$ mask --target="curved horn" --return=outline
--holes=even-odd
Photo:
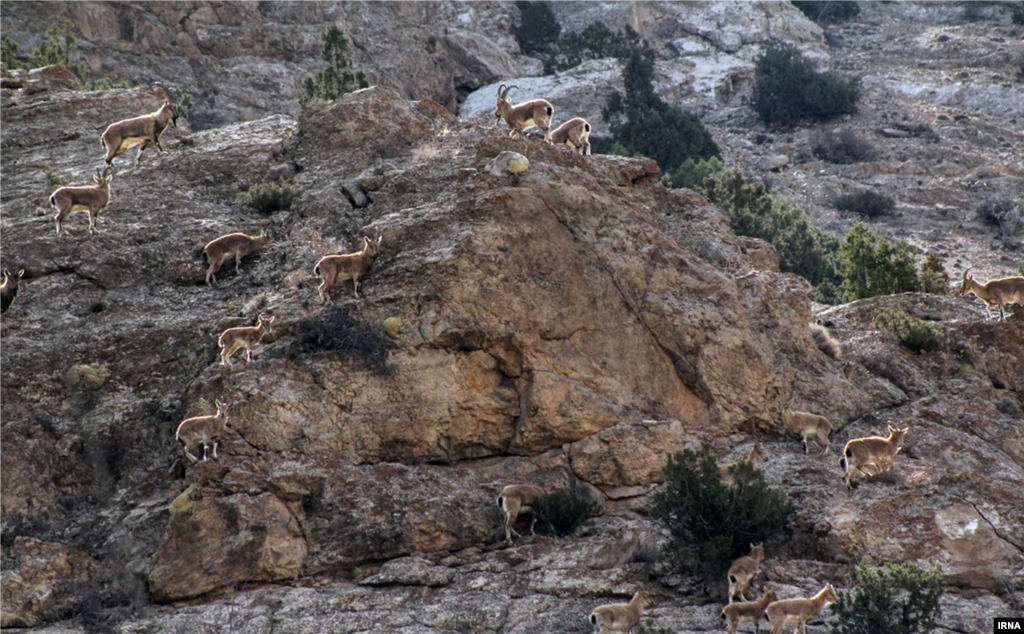
[[[506,85],[505,83],[501,83],[498,89],[498,98],[501,99],[503,98],[502,92],[504,88],[505,89]]]
[[[505,92],[502,96],[503,99],[507,98],[508,93],[513,89],[517,89],[519,87],[515,85],[511,85],[506,88]]]
[[[968,279],[969,273],[972,267],[969,267],[964,273],[964,278],[965,280]]]

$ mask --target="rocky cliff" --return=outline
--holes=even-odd
[[[6,32],[26,53],[36,46],[48,26],[67,16],[77,25],[81,51],[94,75],[135,85],[158,81],[191,92],[197,100],[192,120],[197,130],[283,112],[297,117],[303,79],[326,66],[319,58],[321,33],[332,23],[342,28],[353,43],[353,62],[367,73],[371,83],[388,84],[407,99],[433,98],[454,113],[474,90],[495,81],[516,77],[526,91],[534,86],[527,77],[541,74],[541,63],[522,54],[510,27],[521,18],[513,2],[350,3],[346,2],[199,2],[119,3],[89,2],[7,3],[1,12]],[[597,21],[616,29],[629,24],[659,49],[659,90],[667,97],[707,111],[732,98],[752,77],[751,62],[761,43],[775,37],[799,43],[819,57],[824,56],[822,29],[786,2],[682,3],[662,2],[624,3],[564,2],[554,6],[556,18],[565,32],[579,31]],[[596,121],[608,86],[619,80],[616,67],[593,78],[574,71],[563,78],[570,85],[563,102]]]
[[[771,270],[771,247],[731,235],[720,212],[689,191],[665,189],[651,160],[585,156],[460,122],[433,100],[409,102],[388,88],[373,88],[301,111],[194,133],[184,124],[164,135],[165,154],[150,150],[137,167],[119,158],[112,203],[90,237],[81,216],[72,216],[69,236],[54,236],[44,167],[60,178],[84,179],[102,161],[97,136],[109,120],[154,108],[165,95],[159,87],[85,94],[55,86],[50,90],[3,90],[3,258],[7,266],[27,269],[16,304],[3,317],[3,624],[30,625],[77,616],[84,627],[185,632],[190,622],[245,623],[256,631],[535,631],[539,619],[573,632],[594,603],[643,584],[658,598],[653,623],[687,633],[713,627],[719,606],[651,561],[664,537],[645,512],[667,452],[709,441],[724,458],[741,454],[755,437],[769,448],[766,476],[798,503],[792,538],[770,546],[768,578],[796,595],[826,578],[849,584],[852,561],[934,560],[961,590],[947,599],[947,631],[983,631],[970,624],[1019,600],[1024,524],[1019,512],[1024,446],[1019,423],[1024,394],[1024,330],[1020,316],[995,324],[955,299],[912,295],[863,301],[822,314],[848,349],[844,361],[833,360],[813,345],[806,282]],[[791,398],[836,420],[835,445],[901,418],[912,430],[893,477],[845,490],[835,457],[810,458],[781,430],[780,411]],[[501,518],[493,500],[503,484],[524,480],[563,487],[570,473],[605,509],[578,537],[501,548]],[[331,308],[317,303],[311,267],[322,254],[352,250],[359,231],[383,237],[383,249],[357,300],[344,292]],[[173,434],[183,417],[210,412],[216,398],[230,403],[220,460],[183,468]],[[272,246],[208,288],[199,249],[218,234],[262,229],[276,238]],[[942,350],[912,355],[870,328],[874,313],[890,304],[933,321],[942,331]],[[219,366],[215,338],[227,327],[251,322],[262,311],[278,317],[252,365]],[[261,216],[236,201],[240,189],[288,173],[304,191],[290,209]],[[489,173],[485,164],[506,149],[527,155],[531,169],[520,176]],[[354,207],[340,191],[361,175],[377,184],[366,207]],[[389,337],[380,326],[389,317],[401,324]]]

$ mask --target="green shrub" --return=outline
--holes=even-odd
[[[852,19],[860,14],[859,2],[830,0],[795,0],[791,3],[806,16],[816,22],[839,22]]]
[[[833,206],[839,210],[852,212],[870,218],[891,214],[896,202],[890,197],[871,190],[862,190],[855,193],[842,195],[833,200]]]
[[[127,81],[114,81],[108,78],[101,78],[91,81],[91,90],[96,91],[102,91],[118,89],[125,89],[130,87]]]
[[[831,131],[824,132],[816,136],[812,143],[812,152],[816,157],[834,164],[849,164],[871,160],[876,156],[876,151],[869,141],[848,127],[837,132]]]
[[[546,60],[545,73],[566,70],[575,67],[587,60],[607,58],[615,58],[623,62],[636,52],[649,59],[653,59],[653,51],[637,32],[627,25],[622,31],[612,31],[602,23],[596,22],[579,32],[565,35],[559,40],[556,53],[551,60]]]
[[[48,187],[55,188],[62,187],[71,183],[73,179],[66,178],[54,169],[48,166],[44,166],[43,170],[47,180]]]
[[[705,189],[704,184],[706,178],[714,176],[720,177],[729,172],[724,163],[717,155],[707,159],[697,159],[689,158],[670,173],[666,174],[669,185],[673,188],[688,188],[703,193]]]
[[[837,258],[837,269],[843,280],[842,291],[846,301],[882,295],[919,291],[921,286],[912,250],[906,243],[890,241],[876,235],[866,224],[858,223],[847,234],[839,246]]]
[[[302,187],[281,179],[277,181],[269,181],[257,184],[251,187],[245,192],[238,195],[239,202],[261,213],[268,214],[276,211],[289,209],[294,199],[302,194]]]
[[[653,60],[642,51],[634,50],[625,63],[623,73],[625,88],[625,96],[616,91],[610,95],[602,112],[603,119],[607,121],[614,140],[630,151],[639,153],[655,160],[666,173],[675,169],[688,158],[708,158],[719,155],[719,149],[708,131],[697,116],[665,102],[655,94],[652,81],[654,67]]]
[[[535,501],[532,505],[537,518],[537,530],[543,533],[550,533],[562,537],[570,535],[590,517],[596,513],[595,505],[592,500],[575,492],[568,494],[557,492],[548,495]]]
[[[747,553],[750,545],[773,537],[781,532],[793,507],[785,496],[768,488],[761,473],[747,464],[738,465],[735,477],[738,484],[733,487],[722,483],[713,450],[709,444],[698,450],[685,450],[669,455],[665,470],[666,487],[654,496],[653,516],[667,526],[672,535],[665,551],[666,560],[681,570],[696,574],[709,583],[721,583],[733,559]]]
[[[1015,3],[1011,10],[1011,20],[1013,25],[1024,25],[1024,1]]]
[[[921,569],[916,563],[907,562],[896,564],[888,564],[881,568],[859,567],[859,581],[853,589],[838,592],[838,601],[831,608],[839,618],[830,631],[836,634],[913,634],[931,632],[936,626],[936,622],[941,613],[940,600],[945,588],[945,581],[937,567],[931,570]]]
[[[891,308],[887,308],[880,312],[873,321],[873,327],[878,331],[886,330],[892,332],[903,346],[918,353],[938,349],[941,345],[939,334],[933,325],[925,321],[909,315],[903,311]]]
[[[942,257],[933,253],[928,253],[920,268],[920,275],[921,291],[939,295],[949,295],[949,278],[944,266]]]
[[[194,107],[194,98],[192,94],[179,88],[174,88],[173,93],[175,96],[175,104],[177,104],[179,116],[187,120]]]
[[[386,336],[382,327],[365,324],[353,318],[342,305],[327,308],[296,322],[292,329],[293,340],[284,354],[288,358],[293,360],[308,354],[321,353],[336,353],[353,354],[360,358],[372,369],[379,374],[389,374],[391,370],[387,364]]]
[[[519,45],[521,52],[525,55],[543,58],[547,62],[557,48],[561,28],[548,2],[542,1],[530,1],[518,0],[514,3],[520,14],[520,20],[512,29],[512,33]]]
[[[9,37],[5,35],[0,38],[0,61],[8,70],[21,69],[21,63],[17,58],[21,53],[19,45]]]
[[[734,231],[740,235],[760,238],[772,244],[779,253],[781,271],[799,274],[815,286],[825,283],[837,285],[842,281],[837,276],[834,261],[839,242],[834,236],[810,225],[809,219],[803,210],[790,204],[780,196],[771,194],[759,183],[747,183],[737,171],[710,171],[699,190],[713,203],[728,213]]]
[[[39,45],[33,50],[28,63],[28,68],[38,68],[51,65],[62,64],[82,81],[83,85],[89,86],[91,73],[87,64],[80,60],[80,56],[74,48],[76,40],[74,33],[74,24],[70,19],[66,18],[62,21],[51,25]]]
[[[761,120],[771,125],[790,126],[804,120],[823,121],[855,112],[861,91],[859,78],[843,79],[829,72],[819,73],[812,62],[803,56],[794,44],[773,40],[765,46],[755,62],[755,78],[750,103]]]
[[[328,63],[328,67],[311,78],[306,78],[303,85],[304,93],[299,102],[304,105],[314,98],[318,98],[330,101],[338,99],[344,94],[369,86],[365,74],[361,71],[353,72],[353,66],[350,56],[350,43],[342,31],[335,25],[330,25],[322,35],[322,45],[321,58]]]

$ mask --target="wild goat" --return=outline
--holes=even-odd
[[[851,440],[846,443],[840,465],[844,470],[844,479],[848,487],[852,487],[852,479],[856,472],[866,476],[877,475],[890,469],[896,456],[901,450],[904,439],[909,427],[900,429],[888,424],[889,437],[885,438],[878,436],[865,437]]]
[[[259,343],[265,335],[271,332],[271,326],[276,316],[260,314],[256,326],[246,326],[230,328],[223,332],[218,341],[218,345],[221,350],[222,365],[231,366],[230,358],[237,350],[246,349],[246,363],[251,362],[251,352],[255,345]]]
[[[12,275],[8,268],[3,268],[3,281],[0,287],[0,313],[5,312],[10,307],[18,292],[19,288],[19,280],[24,274],[24,269],[20,270],[16,275]]]
[[[736,482],[735,476],[732,472],[735,467],[742,463],[746,463],[755,469],[765,462],[766,455],[764,450],[760,443],[756,443],[749,452],[745,460],[738,462],[723,464],[719,466],[721,481],[725,484],[734,486]]]
[[[635,628],[643,614],[643,609],[654,604],[643,591],[637,591],[629,603],[620,603],[608,604],[597,607],[589,616],[589,621],[594,628],[596,634],[606,634],[612,630],[618,630],[632,634]]]
[[[159,109],[153,113],[119,121],[108,126],[101,137],[101,145],[106,148],[106,154],[105,161],[108,166],[112,165],[113,159],[137,144],[139,148],[134,163],[138,164],[142,153],[147,146],[154,143],[162,154],[164,150],[160,144],[160,137],[170,122],[175,126],[179,115],[178,106],[165,100]]]
[[[533,126],[541,128],[545,133],[545,141],[551,143],[550,125],[554,110],[551,103],[543,99],[535,99],[513,105],[507,95],[510,90],[518,86],[512,86],[506,87],[504,83],[499,87],[495,114],[496,120],[503,119],[511,128],[509,136],[513,138],[517,136],[524,136],[525,130]]]
[[[222,236],[211,241],[204,248],[209,267],[206,276],[206,282],[209,286],[216,281],[216,274],[224,263],[229,259],[234,258],[236,265],[236,274],[240,273],[240,262],[243,257],[264,247],[270,243],[272,239],[264,231],[258,236],[250,236],[243,233],[233,233]]]
[[[497,499],[497,503],[504,513],[506,540],[511,545],[513,533],[516,537],[522,537],[514,530],[513,525],[520,513],[526,510],[530,510],[533,517],[530,530],[532,535],[535,534],[534,529],[538,517],[532,506],[537,500],[546,496],[547,492],[541,487],[534,485],[508,485],[502,489]]]
[[[772,634],[782,634],[786,625],[792,625],[794,634],[798,626],[802,628],[802,633],[806,634],[808,621],[818,615],[826,605],[837,601],[837,597],[834,589],[830,583],[810,599],[800,598],[776,601],[769,605],[766,612],[769,620],[772,625]]]
[[[728,571],[729,591],[729,603],[732,604],[737,593],[742,600],[746,601],[745,591],[757,577],[760,573],[761,565],[765,555],[763,544],[751,545],[751,554],[737,559],[733,562]]]
[[[1024,276],[1016,276],[992,280],[982,284],[975,281],[973,276],[969,276],[970,268],[964,274],[962,286],[957,296],[970,293],[985,302],[987,315],[991,315],[991,309],[994,305],[999,307],[999,316],[998,321],[1004,320],[1004,305],[1014,302],[1024,304]]]
[[[824,455],[830,452],[830,443],[829,436],[832,430],[832,426],[829,420],[822,416],[807,412],[793,410],[787,406],[783,413],[783,419],[787,430],[801,437],[805,450],[805,454],[809,452],[808,440],[814,440],[822,449],[820,454]]]
[[[225,428],[227,423],[227,406],[218,399],[216,403],[217,409],[216,415],[199,416],[184,420],[179,426],[176,433],[176,441],[182,445],[187,457],[194,463],[198,462],[198,458],[191,452],[200,442],[203,447],[203,462],[208,462],[208,449],[212,444],[214,460],[218,458],[217,453],[218,438]]]
[[[97,172],[93,179],[95,184],[68,186],[59,188],[52,193],[50,199],[50,205],[58,211],[55,216],[56,232],[58,236],[64,231],[63,222],[71,213],[84,211],[89,213],[89,233],[95,233],[96,218],[99,212],[105,209],[111,202],[110,183],[114,173],[106,169],[101,173],[97,167]]]
[[[734,634],[741,623],[751,620],[755,625],[755,634],[759,634],[759,622],[765,618],[767,606],[776,600],[776,593],[769,588],[758,601],[730,603],[723,609],[721,615],[728,623],[728,634]]]
[[[550,137],[551,143],[558,145],[568,145],[576,150],[580,154],[584,156],[591,156],[591,145],[589,141],[589,137],[591,130],[591,126],[584,118],[576,117],[565,122],[552,131]]]
[[[359,297],[358,291],[359,279],[370,270],[379,252],[383,237],[383,235],[372,241],[369,237],[364,237],[364,248],[358,252],[347,254],[325,256],[318,261],[314,268],[314,275],[320,277],[322,281],[318,288],[320,300],[328,304],[331,300],[331,294],[336,284],[349,279],[353,280],[355,298]]]

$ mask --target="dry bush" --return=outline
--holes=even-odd
[[[818,158],[836,164],[849,164],[872,160],[876,157],[877,152],[872,144],[866,138],[849,128],[844,128],[838,131],[829,131],[823,132],[815,137],[812,142],[812,153]]]

